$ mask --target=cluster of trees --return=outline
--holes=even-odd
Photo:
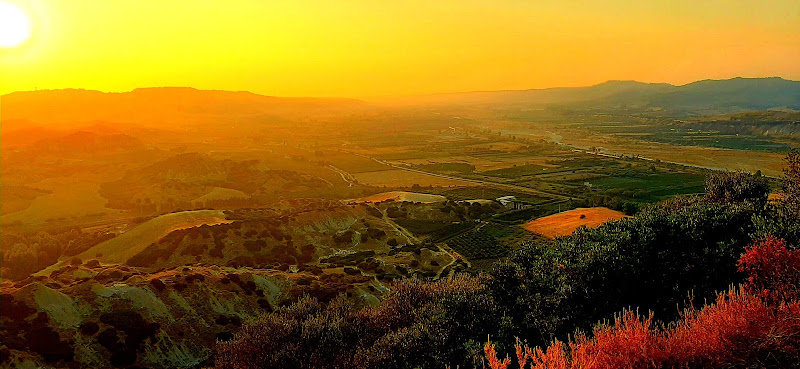
[[[477,367],[486,361],[476,362],[476,342],[485,342],[487,333],[496,339],[490,351],[510,352],[520,337],[521,355],[534,360],[536,368],[584,368],[582,358],[603,357],[600,367],[737,367],[794,365],[800,361],[799,305],[796,301],[800,259],[793,250],[800,227],[800,151],[789,154],[782,202],[767,203],[769,188],[761,177],[744,174],[718,174],[708,178],[706,196],[677,199],[643,209],[637,216],[590,229],[582,228],[571,236],[524,245],[486,274],[434,282],[404,280],[394,287],[389,297],[377,307],[358,306],[345,300],[324,307],[304,301],[249,324],[234,340],[218,347],[218,367],[441,368],[445,366]],[[643,318],[634,313],[618,313],[627,309],[651,310],[654,315]],[[719,294],[733,284],[747,282],[745,289]],[[489,354],[489,365],[510,365]],[[523,348],[549,345],[560,339],[547,350]],[[618,316],[613,325],[595,325]],[[770,239],[749,248],[753,240]],[[703,308],[702,300],[718,302]],[[689,360],[675,356],[680,349]],[[778,242],[769,235],[787,240]]]
[[[99,243],[114,237],[113,233],[103,231],[85,232],[77,228],[59,232],[50,233],[42,231],[26,235],[4,232],[0,237],[0,274],[3,278],[13,280],[22,279],[57,262],[61,256],[74,256]]]
[[[341,295],[325,307],[315,299],[306,297],[293,304],[266,315],[251,324],[246,324],[232,341],[218,344],[216,366],[222,368],[383,368],[438,367],[449,362],[478,364],[481,359],[481,339],[474,333],[491,331],[501,317],[486,286],[480,278],[461,275],[445,281],[425,282],[415,279],[406,279],[396,284],[383,302],[377,306],[364,306]]]

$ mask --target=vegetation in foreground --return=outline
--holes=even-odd
[[[479,367],[487,363],[494,368],[508,367],[510,360],[498,360],[495,351],[508,352],[517,344],[521,363],[531,359],[535,368],[698,367],[791,367],[800,361],[798,289],[798,251],[796,251],[797,203],[794,196],[800,187],[800,155],[794,150],[789,154],[784,187],[787,199],[776,204],[766,202],[770,187],[763,178],[740,173],[711,175],[706,183],[708,196],[669,200],[631,217],[592,229],[581,229],[573,235],[527,245],[486,273],[472,277],[462,276],[434,282],[402,280],[383,303],[375,307],[351,305],[342,300],[324,307],[305,300],[248,324],[232,341],[218,344],[217,367],[252,368],[260,367],[401,368]],[[653,312],[642,318],[630,309]],[[488,333],[496,342],[481,346]],[[729,285],[742,283],[744,287],[731,289]],[[613,325],[596,323],[614,319]],[[706,306],[699,302],[717,300]]]
[[[531,348],[518,342],[515,346],[518,368],[546,369],[587,368],[790,368],[800,366],[800,299],[800,250],[787,250],[785,240],[771,237],[754,242],[737,262],[739,271],[747,273],[747,282],[741,287],[718,294],[715,302],[698,309],[687,308],[680,319],[668,325],[654,321],[653,312],[644,317],[633,311],[625,311],[617,316],[612,325],[604,324],[595,327],[591,336],[580,334],[566,343],[556,341],[546,348]],[[484,349],[489,368],[502,369],[511,367],[512,361],[508,356],[502,360],[498,359],[494,343],[487,342]]]

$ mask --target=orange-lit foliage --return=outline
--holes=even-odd
[[[484,348],[485,355],[491,369],[506,369],[511,363],[510,358],[506,354],[506,358],[502,360],[498,359],[496,353],[495,346],[488,341]]]
[[[800,250],[787,250],[785,241],[773,237],[769,237],[755,243],[746,249],[745,253],[738,261],[739,270],[748,274],[748,283],[745,287],[749,293],[759,295],[773,303],[782,301],[797,300],[800,289],[797,282],[800,281]]]
[[[545,350],[517,344],[516,351],[519,367],[535,369],[602,368],[746,368],[754,367],[773,368],[797,367],[800,363],[800,304],[797,293],[800,282],[800,251],[788,251],[783,240],[769,238],[755,242],[737,262],[741,270],[749,273],[748,284],[718,295],[716,302],[699,310],[687,309],[680,320],[668,327],[654,326],[652,313],[646,318],[628,310],[617,317],[613,325],[602,325],[595,328],[592,338],[580,334],[568,343],[568,349],[560,342],[555,342]],[[495,366],[498,362],[493,343],[489,342],[485,348],[486,358],[492,368],[504,368],[511,362],[504,362],[505,366]]]
[[[778,306],[770,305],[758,297],[741,289],[719,295],[715,304],[698,311],[691,311],[668,332],[664,350],[670,355],[675,365],[712,368],[729,367],[748,367],[754,363],[761,363],[765,366],[780,367],[799,362],[798,349],[800,345],[800,311],[796,302]]]
[[[653,367],[655,363],[663,361],[665,354],[661,348],[662,337],[659,331],[653,328],[653,319],[652,315],[642,319],[635,313],[631,311],[626,311],[616,318],[614,326],[600,326],[595,329],[593,339],[580,335],[570,344],[571,367],[586,368],[628,368]]]

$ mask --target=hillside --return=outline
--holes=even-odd
[[[290,192],[329,187],[330,183],[318,177],[292,171],[267,169],[264,164],[257,161],[216,160],[206,154],[198,153],[184,153],[168,157],[145,167],[126,172],[119,180],[105,183],[100,186],[99,194],[109,200],[108,207],[123,209],[166,209],[178,206],[190,207],[195,205],[204,206],[221,202],[247,202],[252,195],[255,201],[267,202],[280,196],[277,191]],[[241,195],[232,198],[209,196],[215,191],[219,193],[219,188],[236,191]]]
[[[364,277],[339,274],[317,276],[309,272],[290,273],[277,270],[192,265],[155,272],[119,265],[100,265],[95,259],[83,263],[76,261],[53,270],[48,276],[36,276],[13,284],[4,282],[2,286],[2,301],[3,367],[18,365],[40,367],[42,362],[59,367],[142,367],[195,367],[208,365],[216,341],[230,340],[243,323],[306,293],[318,294],[330,287],[328,294],[350,291],[371,299],[378,285]],[[321,280],[326,286],[318,287]]]
[[[105,263],[123,263],[146,248],[146,247],[162,238],[172,231],[209,224],[221,224],[228,223],[222,211],[208,210],[199,210],[165,214],[138,225],[117,237],[99,244],[76,256],[82,259],[97,259]]]

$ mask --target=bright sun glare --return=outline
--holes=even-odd
[[[27,40],[30,35],[30,24],[27,17],[23,11],[15,5],[5,2],[0,2],[0,48],[8,48],[18,46]]]

